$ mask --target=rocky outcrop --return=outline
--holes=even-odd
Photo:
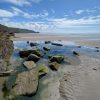
[[[18,74],[16,81],[13,87],[12,92],[14,92],[15,95],[21,95],[28,96],[32,96],[37,92],[38,86],[38,71],[36,67],[31,70],[22,72],[23,73]]]
[[[32,61],[36,62],[41,58],[39,57],[38,56],[34,54],[30,54],[27,59],[29,60],[27,61]]]
[[[11,68],[10,63],[10,58],[13,52],[14,47],[13,43],[14,42],[10,40],[9,37],[6,36],[10,33],[4,32],[6,33],[0,32],[0,71],[2,75],[7,74],[7,75],[10,74],[11,70],[10,72]]]
[[[29,70],[33,68],[37,66],[36,65],[33,61],[26,61],[22,64]]]
[[[31,50],[19,51],[19,53],[20,57],[25,58],[23,57],[27,57],[31,54],[34,54],[40,57],[41,55],[40,50],[38,49],[35,49]]]
[[[61,64],[59,64],[56,62],[52,62],[48,64],[50,65],[49,66],[52,70],[57,71],[60,65]]]
[[[64,56],[51,56],[50,59],[51,62],[63,63],[61,62],[64,61]]]
[[[44,65],[40,65],[38,69],[39,75],[40,78],[46,75],[49,71],[49,70],[47,66],[43,64]]]

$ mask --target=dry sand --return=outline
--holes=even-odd
[[[48,88],[44,89],[43,94],[46,94],[45,97],[41,97],[41,100],[100,100],[100,59],[88,57],[89,56],[79,56],[81,63],[78,65],[67,65],[62,68],[59,69],[60,72],[63,73],[63,77],[59,78],[61,79],[57,78],[58,79],[54,80],[53,79],[54,76],[51,77],[53,78],[44,83],[45,84],[49,83],[48,84]],[[56,40],[71,41],[75,42],[80,45],[86,45],[96,47],[100,47],[100,40],[92,40],[81,37],[72,37],[52,35],[38,35],[38,34],[34,36],[30,35],[26,35],[26,33],[23,37],[23,34],[17,34],[13,40],[28,40],[26,41],[33,40],[52,40],[50,41]]]

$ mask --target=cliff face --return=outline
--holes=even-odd
[[[8,34],[6,32],[4,35],[1,31],[0,36],[0,71],[4,71],[9,70],[9,60],[13,52],[13,47],[14,49],[13,42],[8,38]]]

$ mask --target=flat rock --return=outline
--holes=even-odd
[[[23,73],[18,74],[15,84],[12,90],[13,91],[15,95],[21,95],[32,96],[37,92],[38,84],[38,71],[36,67],[31,70],[22,72]]]
[[[37,66],[36,65],[33,61],[26,61],[22,64],[28,69],[31,69]]]

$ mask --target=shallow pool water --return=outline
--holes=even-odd
[[[81,62],[78,56],[73,55],[73,51],[75,51],[79,53],[80,55],[84,55],[97,58],[100,58],[100,52],[97,52],[97,50],[100,50],[99,48],[92,48],[84,46],[79,47],[78,45],[72,42],[58,41],[53,41],[51,42],[63,44],[63,46],[58,46],[50,44],[52,43],[47,44],[46,45],[44,41],[28,41],[30,42],[37,42],[39,45],[33,47],[32,48],[28,42],[27,44],[27,41],[13,41],[14,47],[14,48],[10,61],[12,65],[16,65],[14,67],[14,69],[21,71],[25,70],[23,66],[22,65],[23,59],[19,57],[19,51],[22,50],[26,50],[33,49],[37,48],[41,50],[41,51],[43,55],[44,53],[43,58],[42,57],[38,63],[37,61],[38,66],[40,64],[44,64],[48,66],[48,56],[51,55],[63,55],[65,58],[65,62],[62,63],[62,65],[66,65],[70,63],[68,63],[69,62],[74,65],[75,64],[77,65],[81,63]],[[36,95],[32,97],[28,97],[22,96],[17,97],[17,100],[43,100],[43,96],[48,95],[44,93],[43,94],[44,89],[46,89],[48,87],[49,83],[50,82],[48,82],[44,84],[45,81],[53,78],[55,79],[59,79],[62,75],[62,73],[60,71],[54,72],[50,69],[49,73],[41,79],[39,81],[39,85],[38,90]],[[7,83],[9,88],[11,87],[14,82],[16,78],[16,75],[14,74],[12,75],[8,78],[8,79]],[[50,51],[44,51],[43,48],[45,46],[50,47]],[[66,59],[69,61],[67,63]]]

